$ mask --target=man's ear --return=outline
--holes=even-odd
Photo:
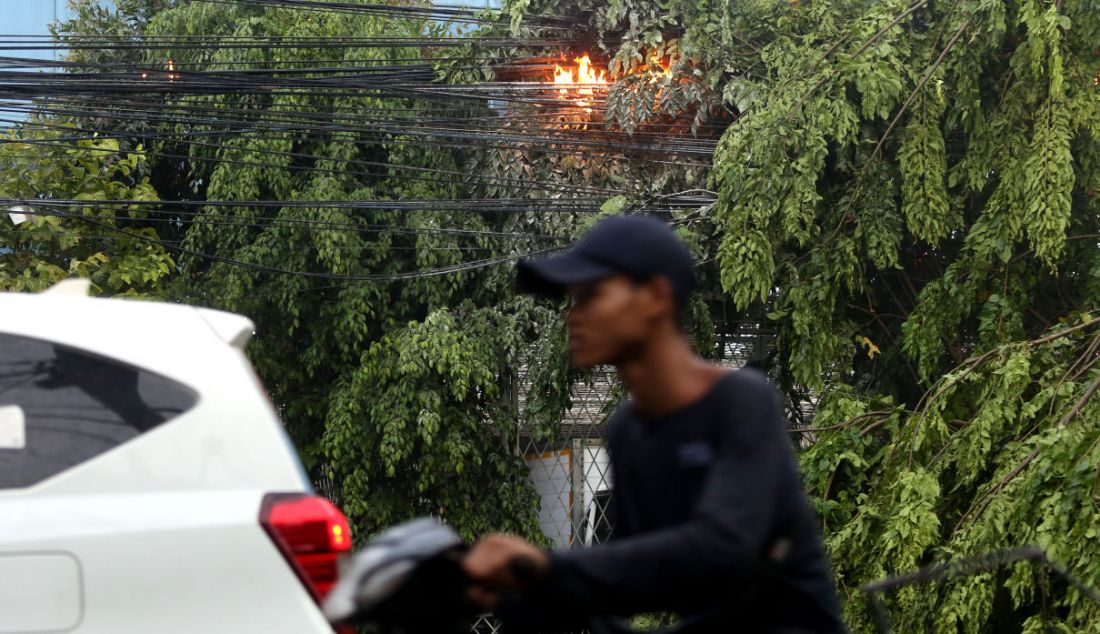
[[[645,284],[646,291],[649,296],[649,302],[648,311],[652,317],[670,316],[674,319],[676,318],[677,306],[671,282],[667,277],[658,276],[648,280]]]

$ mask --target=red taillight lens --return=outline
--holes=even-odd
[[[314,598],[319,603],[324,599],[338,581],[340,556],[351,550],[351,536],[347,520],[343,513],[328,501],[320,497],[303,494],[268,494],[263,501],[260,518],[261,524]]]

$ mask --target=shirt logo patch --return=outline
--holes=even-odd
[[[714,461],[714,452],[710,445],[703,442],[694,442],[678,446],[678,462],[681,467],[695,467],[709,465]]]

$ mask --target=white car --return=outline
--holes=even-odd
[[[352,547],[346,517],[329,502],[315,495],[277,416],[242,351],[254,328],[243,316],[184,305],[85,297],[86,284],[74,279],[42,294],[0,293],[0,633],[156,634],[296,634],[333,633],[317,606],[337,580],[339,563]]]

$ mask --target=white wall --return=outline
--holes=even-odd
[[[569,450],[527,456],[527,463],[531,470],[532,481],[540,496],[539,522],[544,534],[550,539],[555,548],[569,548],[572,525],[570,514],[572,454]]]

